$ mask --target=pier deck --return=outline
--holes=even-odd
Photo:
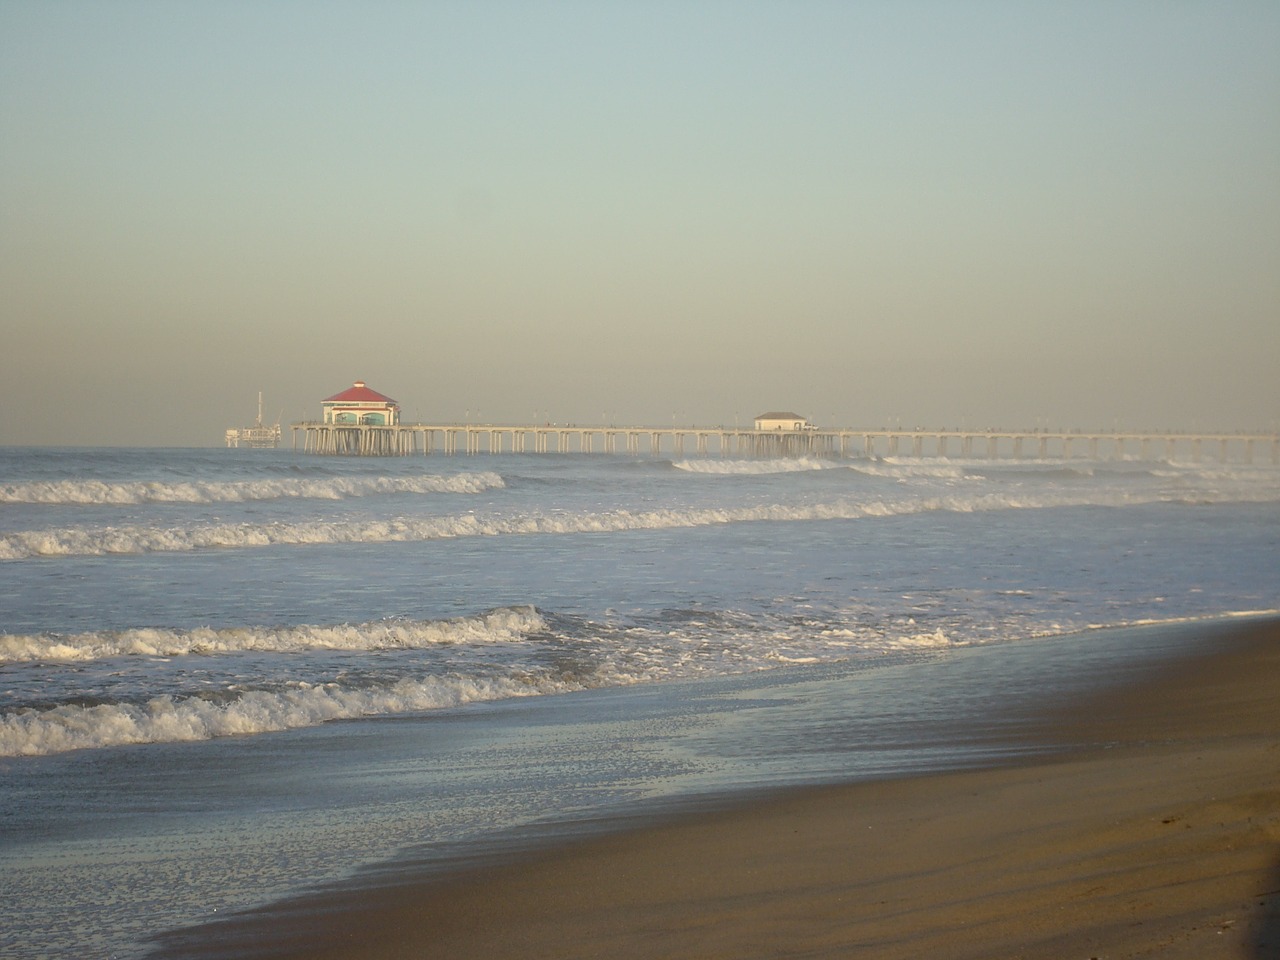
[[[776,431],[721,427],[542,425],[419,423],[385,425],[335,424],[305,421],[291,424],[293,449],[305,453],[327,455],[383,456],[525,453],[595,453],[661,456],[775,457],[779,456],[1023,458],[1056,459],[1122,459],[1128,457],[1201,460],[1207,457],[1224,462],[1254,462],[1256,456],[1280,464],[1280,434],[1240,432],[1176,432],[1004,430],[851,429]]]

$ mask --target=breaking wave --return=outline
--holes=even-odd
[[[961,479],[966,478],[966,471],[963,464],[933,460],[909,460],[897,458],[887,458],[882,460],[858,461],[850,467],[857,472],[869,476],[899,479],[906,478]]]
[[[673,461],[672,466],[683,471],[696,474],[715,475],[762,475],[814,471],[845,467],[849,465],[805,457],[790,459],[758,460],[714,460],[706,459]]]
[[[428,475],[408,477],[374,477],[276,478],[245,481],[111,482],[88,480],[36,481],[13,484],[0,484],[0,503],[25,503],[83,505],[95,504],[122,505],[157,503],[222,503],[294,498],[331,500],[384,494],[477,493],[505,487],[504,481],[497,473],[485,471],[452,475]]]
[[[19,531],[0,535],[0,560],[189,551],[214,548],[239,548],[290,545],[409,542],[476,536],[601,533],[641,530],[687,528],[745,522],[779,522],[843,520],[937,512],[976,512],[1082,506],[1125,506],[1178,499],[1155,494],[1114,492],[1110,494],[1053,494],[950,496],[865,501],[841,500],[830,503],[795,506],[773,504],[739,507],[641,511],[619,510],[597,513],[540,514],[482,516],[471,514],[412,519],[247,523],[206,523],[166,528],[135,525]],[[1198,494],[1194,502],[1240,499]]]
[[[0,663],[26,661],[88,661],[121,656],[174,656],[244,652],[291,652],[305,650],[349,650],[364,651],[429,647],[439,645],[515,642],[548,629],[547,623],[533,606],[500,608],[480,615],[438,621],[392,620],[353,624],[268,627],[201,628],[190,630],[146,628],[73,634],[0,635]]]
[[[447,673],[376,680],[345,676],[321,683],[296,679],[265,686],[234,682],[189,694],[167,694],[129,700],[28,705],[0,714],[0,756],[32,756],[134,744],[192,741],[270,733],[340,720],[421,712],[484,701],[564,693],[591,688],[760,670],[777,666],[904,651],[918,652],[947,648],[955,643],[941,628],[921,633],[910,620],[897,631],[837,627],[817,632],[798,624],[790,630],[698,610],[691,621],[679,611],[680,627],[671,641],[671,623],[615,629],[569,617],[562,622],[583,645],[576,655],[555,657],[552,662],[521,658],[495,670],[493,660],[454,659]],[[175,631],[133,630],[73,636],[0,637],[0,650],[13,661],[79,660],[134,655],[173,656],[250,651],[285,652],[307,649],[375,650],[443,644],[518,642],[554,630],[534,607],[510,607],[467,618],[312,627]]]
[[[130,744],[208,740],[217,737],[249,735],[317,725],[327,721],[452,707],[473,702],[566,691],[581,686],[575,681],[549,676],[527,675],[493,678],[459,677],[406,678],[387,685],[359,687],[333,683],[294,682],[280,689],[229,690],[218,697],[156,697],[141,703],[98,704],[90,706],[66,704],[48,709],[29,708],[0,716],[0,756],[31,756]]]

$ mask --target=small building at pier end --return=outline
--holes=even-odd
[[[369,425],[394,426],[399,424],[400,407],[396,401],[368,387],[364,381],[357,380],[351,387],[322,401],[323,423],[337,425]]]
[[[813,429],[807,419],[791,412],[767,412],[756,416],[755,421],[755,430],[760,431],[796,431]]]

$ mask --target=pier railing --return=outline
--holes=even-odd
[[[293,450],[306,453],[326,455],[385,456],[523,453],[594,453],[663,456],[775,457],[798,456],[851,457],[959,457],[963,458],[1124,459],[1128,457],[1249,462],[1261,457],[1280,464],[1280,434],[1253,432],[1185,432],[928,429],[840,429],[762,430],[721,427],[478,424],[474,423],[341,424],[306,421],[291,424]]]

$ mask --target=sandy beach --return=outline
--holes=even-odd
[[[173,956],[302,957],[341,960],[422,957],[481,958],[966,958],[1280,957],[1280,623],[1270,621],[1223,633],[1212,654],[1169,665],[1146,682],[1080,703],[1050,706],[1043,727],[1028,736],[1068,747],[1052,756],[1001,768],[793,791],[515,858],[512,862],[376,890],[341,890],[216,926],[170,947]]]

